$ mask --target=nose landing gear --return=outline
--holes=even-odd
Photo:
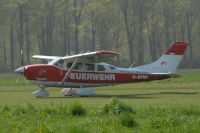
[[[42,98],[50,96],[49,95],[49,94],[46,90],[45,92],[45,87],[44,86],[39,89],[41,90],[34,91],[33,94],[36,98]]]

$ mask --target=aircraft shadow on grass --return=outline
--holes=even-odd
[[[91,98],[89,97],[96,98],[111,98],[115,97],[117,98],[132,99],[149,99],[153,98],[153,97],[138,95],[140,94],[126,94],[118,95],[104,94],[96,94],[92,96],[87,96],[81,97],[77,95],[70,96],[56,97],[46,97],[49,98],[82,98],[86,97]]]
[[[157,98],[152,96],[161,95],[195,95],[200,94],[199,92],[158,92],[156,93],[152,93],[136,94],[123,94],[119,95],[121,94],[116,95],[108,94],[96,94],[92,96],[88,96],[90,97],[97,98],[110,98],[114,97],[128,99],[152,99]],[[50,98],[79,98],[79,96],[75,95],[77,96],[73,96],[59,97],[47,97]]]

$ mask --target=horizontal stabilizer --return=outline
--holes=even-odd
[[[173,78],[177,78],[182,77],[182,75],[175,73],[151,73],[150,75],[163,76],[164,75],[169,76]]]

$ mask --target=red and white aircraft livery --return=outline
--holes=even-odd
[[[33,58],[52,60],[47,64],[43,64],[29,65],[21,67],[14,71],[18,73],[24,75],[29,82],[39,85],[41,89],[33,93],[37,97],[45,97],[50,96],[48,92],[44,91],[44,88],[49,87],[62,87],[79,88],[83,89],[84,87],[88,87],[105,86],[118,84],[125,83],[140,82],[166,79],[172,77],[176,77],[179,75],[175,73],[178,66],[186,48],[189,44],[182,42],[175,42],[165,53],[161,58],[154,62],[150,64],[140,66],[126,69],[127,68],[119,68],[109,64],[104,63],[101,61],[107,61],[120,54],[116,52],[106,51],[100,51],[84,53],[71,56],[60,57],[52,56],[34,55]]]

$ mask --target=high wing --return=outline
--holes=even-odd
[[[42,59],[53,60],[58,58],[62,58],[61,57],[55,56],[51,56],[39,55],[35,55],[31,57],[38,59]]]
[[[70,75],[77,63],[77,61],[81,62],[94,63],[103,61],[107,61],[120,54],[116,52],[106,51],[97,51],[95,52],[91,52],[85,53],[69,56],[62,57],[48,56],[44,56],[38,55],[32,56],[36,58],[36,57],[42,59],[53,59],[53,61],[51,62],[57,61],[55,62],[62,60],[74,60],[72,65],[61,81],[57,84],[61,86],[62,86],[67,79],[68,79]]]
[[[62,57],[63,60],[70,60],[77,59],[82,62],[88,62],[92,63],[101,62],[108,61],[115,57],[116,56],[120,54],[116,52],[106,51],[97,51],[95,52],[91,52],[79,54],[75,55]]]
[[[60,83],[59,81],[59,85],[62,86],[67,79],[68,79],[70,74],[73,70],[76,65],[77,61],[94,63],[103,61],[107,61],[120,54],[116,52],[106,51],[97,51],[95,52],[91,52],[80,54],[75,55],[71,56],[67,56],[60,58],[63,60],[75,60],[72,65],[68,71],[65,75],[63,79],[62,79]]]
[[[115,57],[115,56],[119,55],[119,53],[110,51],[97,51],[95,52],[90,52],[78,54],[77,55],[67,56],[62,57],[56,56],[52,56],[38,55],[34,55],[33,58],[40,59],[44,59],[51,60],[58,59],[69,60],[73,60],[77,58],[80,61],[90,63],[88,62],[92,63],[101,62],[108,61]]]

